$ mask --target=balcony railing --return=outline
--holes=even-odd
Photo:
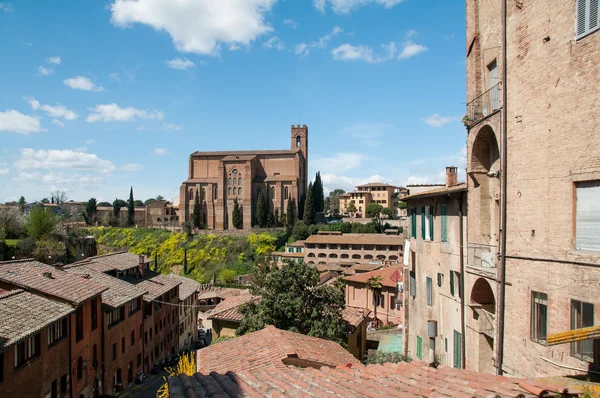
[[[501,96],[502,82],[500,82],[482,94],[471,101],[467,105],[467,113],[463,121],[466,126],[472,126],[478,123],[482,119],[501,108]]]
[[[474,267],[483,268],[496,268],[497,260],[497,255],[498,247],[496,246],[482,244],[470,243],[467,248],[467,265]]]

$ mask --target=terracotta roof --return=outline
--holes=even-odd
[[[40,331],[52,323],[62,318],[75,311],[74,308],[69,305],[48,299],[47,298],[26,292],[20,289],[11,291],[0,294],[0,351],[4,351],[8,347],[17,343]]]
[[[211,287],[210,289],[202,291],[198,298],[200,300],[216,298],[222,298],[224,299],[231,296],[237,296],[247,291],[247,289],[224,288],[218,287]]]
[[[217,305],[212,311],[208,319],[214,319],[234,321],[241,322],[243,319],[243,315],[239,311],[240,306],[249,302],[257,301],[261,298],[248,294],[240,294],[242,295],[232,296],[227,298]]]
[[[362,309],[351,307],[346,306],[342,312],[342,316],[345,323],[353,329],[357,327],[371,314],[371,310],[367,309]]]
[[[143,288],[129,283],[99,271],[93,267],[83,265],[76,267],[72,267],[66,270],[66,272],[81,276],[98,283],[109,289],[102,293],[102,303],[113,308],[117,308],[147,293]]]
[[[273,252],[272,255],[275,256],[285,257],[300,258],[304,258],[304,253],[299,253],[293,252],[295,253],[285,252]]]
[[[175,287],[181,284],[181,281],[176,280],[165,275],[159,274],[153,271],[145,270],[143,279],[138,279],[128,276],[119,278],[148,292],[142,297],[146,301],[151,301],[155,300]]]
[[[298,240],[292,243],[288,243],[287,246],[288,247],[304,247],[304,240]]]
[[[47,295],[55,297],[76,305],[101,293],[108,289],[105,286],[79,276],[68,273],[55,267],[31,260],[24,261],[12,261],[0,262],[0,280],[25,290],[37,291]]]
[[[448,187],[445,187],[424,191],[402,197],[400,200],[404,201],[426,197],[442,195],[453,193],[462,192],[467,192],[467,183],[461,183],[459,184]]]
[[[404,242],[401,236],[377,234],[354,234],[333,235],[312,235],[305,240],[305,244],[357,244],[380,245],[402,245]]]
[[[422,362],[403,362],[396,364],[344,366],[300,369],[292,367],[278,368],[261,368],[244,371],[221,371],[197,373],[193,376],[180,375],[168,378],[170,398],[208,395],[213,396],[255,397],[266,396],[370,397],[380,398],[395,397],[429,397],[433,398],[454,397],[557,397],[567,392],[575,396],[582,391],[569,390],[563,385],[552,384],[531,380],[511,378],[446,367],[433,368]]]
[[[379,269],[383,267],[383,264],[378,263],[376,264],[366,263],[364,264],[358,264],[351,266],[351,269],[355,271],[373,271]]]
[[[65,268],[75,267],[81,265],[88,265],[102,272],[117,270],[121,271],[133,268],[138,267],[139,263],[139,255],[125,251],[121,251],[108,254],[91,257],[73,264],[65,265]],[[153,261],[149,258],[144,256],[144,263],[147,264]]]
[[[284,361],[291,360],[305,361],[317,367],[324,366],[334,366],[350,364],[357,367],[361,363],[351,354],[335,342],[288,331],[278,329],[273,326],[268,326],[261,330],[214,345],[210,346],[198,351],[197,356],[198,371],[204,373],[214,372],[241,371],[263,369],[287,369]]]
[[[201,290],[202,285],[194,280],[183,276],[172,274],[167,275],[176,280],[181,282],[181,285],[179,287],[179,300],[182,301],[190,297],[193,293],[198,292]]]
[[[194,157],[211,156],[222,156],[226,157],[231,156],[239,156],[252,155],[256,156],[263,155],[272,155],[293,154],[297,153],[300,149],[294,149],[292,150],[249,150],[227,151],[212,151],[202,152],[198,151],[193,153],[190,155]]]
[[[350,276],[344,278],[345,281],[350,282],[366,283],[371,277],[375,277],[377,276],[382,277],[380,281],[383,286],[396,288],[396,281],[402,281],[403,277],[402,272],[400,267],[392,266],[394,267],[388,267],[373,271],[370,272],[360,273]]]
[[[391,185],[386,183],[372,182],[374,183],[369,183],[356,186],[357,188],[364,187],[383,186],[388,187],[399,188],[403,188],[403,187]]]

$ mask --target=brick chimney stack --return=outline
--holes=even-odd
[[[458,181],[457,180],[457,167],[453,166],[448,166],[450,167],[446,167],[446,188],[456,185],[457,185]]]

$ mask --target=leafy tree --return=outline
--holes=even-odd
[[[291,242],[299,240],[303,240],[307,239],[310,235],[308,227],[304,222],[305,221],[298,221],[293,228],[290,239],[291,239]]]
[[[355,204],[354,200],[351,200],[346,207],[346,210],[352,217],[358,210]]]
[[[287,215],[286,213],[287,219],[287,226],[293,226],[295,223],[295,203],[293,199],[289,199],[291,200],[288,200],[287,209]]]
[[[374,315],[375,321],[376,327],[378,323],[377,314],[377,309],[379,301],[379,298],[381,295],[383,287],[380,276],[373,276],[367,280],[365,287],[369,290],[373,292],[374,304]]]
[[[344,296],[340,290],[326,285],[319,286],[319,275],[317,270],[303,263],[288,262],[285,266],[280,269],[275,266],[263,266],[258,268],[252,291],[254,295],[261,296],[261,300],[243,306],[240,310],[245,316],[235,334],[242,335],[258,330],[269,324],[281,329],[288,330],[334,341],[346,345],[347,336],[344,322],[342,318],[342,311],[344,307]]]
[[[400,201],[398,204],[399,209],[406,209],[407,207],[407,202],[404,201]]]
[[[191,223],[187,222],[183,222],[182,225],[182,229],[185,234],[188,241],[192,239],[193,235],[192,233],[193,227]]]
[[[139,200],[134,200],[134,206],[137,207],[144,207],[145,205],[143,201]]]
[[[235,198],[234,201],[234,205],[232,213],[232,223],[235,229],[242,229],[243,227],[243,221],[242,216],[237,198]]]
[[[115,200],[112,205],[113,206],[112,215],[114,220],[119,220],[120,216],[121,202],[120,204],[119,199],[115,198]]]
[[[201,218],[201,213],[199,197],[199,191],[197,187],[195,192],[193,210],[192,219],[192,223],[195,228],[199,229],[202,227]]]
[[[96,199],[92,197],[88,201],[82,215],[87,225],[93,225],[96,223],[97,219],[97,203]]]
[[[26,205],[26,201],[23,195],[19,198],[18,205],[18,206],[21,211],[21,213],[24,213]]]
[[[64,244],[54,239],[47,237],[40,239],[36,240],[35,245],[33,252],[33,257],[39,261],[52,264],[54,263],[62,257],[65,256],[65,248]]]
[[[391,353],[375,350],[369,350],[369,351],[366,363],[369,364],[383,364],[388,363],[411,362],[412,358],[403,354],[399,352],[389,352]]]
[[[48,198],[44,197],[40,202],[46,204],[50,203],[50,200]]]
[[[320,172],[316,173],[315,181],[313,185],[313,205],[316,213],[323,212],[324,210],[324,197],[323,186],[320,174]]]
[[[338,198],[346,192],[342,189],[335,189],[329,193],[329,206],[326,207],[326,211],[328,209],[333,213],[335,214],[340,212],[339,204],[340,198]]]
[[[308,225],[313,225],[315,221],[315,209],[313,191],[313,185],[311,181],[308,187],[305,203],[303,217],[303,221]]]
[[[281,226],[279,224],[280,219],[279,214],[279,209],[277,208],[275,208],[273,216],[273,227],[277,227]]]
[[[161,195],[157,195],[155,199],[155,200],[160,201],[165,200],[163,196]]]
[[[331,211],[331,199],[329,196],[325,198],[324,203],[324,210],[322,210],[326,213],[330,211]]]
[[[257,203],[256,213],[255,217],[256,219],[256,223],[262,228],[266,227],[267,223],[267,204],[264,198],[264,196],[262,192],[260,192]]]
[[[40,206],[34,206],[29,213],[25,227],[28,235],[34,239],[38,240],[44,238],[50,237],[59,221],[57,216],[51,212],[46,212],[44,208]]]
[[[4,207],[0,207],[0,228],[4,229],[6,235],[5,238],[17,238],[23,235],[25,231],[24,228],[25,223],[25,219],[20,209],[16,208]]]
[[[112,206],[111,203],[104,201],[102,202],[100,202],[96,205],[99,207],[107,207]]]
[[[57,190],[51,193],[51,203],[55,204],[60,205],[68,200],[68,196],[67,196],[66,192]]]
[[[286,226],[287,221],[287,217],[285,213],[282,212],[279,219],[279,226]]]
[[[127,206],[127,225],[128,227],[132,227],[135,223],[135,209],[133,193],[133,188],[131,187],[128,201]]]
[[[219,272],[218,277],[220,280],[227,284],[229,284],[233,282],[237,273],[233,270],[229,269],[223,269],[223,270]]]
[[[366,213],[372,216],[377,229],[379,232],[383,232],[384,227],[384,218],[391,218],[393,215],[393,211],[389,208],[385,208],[381,205],[376,203],[370,203],[366,208]]]
[[[269,227],[270,228],[275,226],[275,220],[273,214],[270,212],[268,212],[267,217],[267,227]]]

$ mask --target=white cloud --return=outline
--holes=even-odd
[[[62,128],[63,127],[65,127],[65,124],[59,120],[55,119],[53,119],[51,123],[54,125],[55,125]]]
[[[329,3],[333,11],[337,13],[345,14],[349,13],[362,6],[369,4],[375,4],[384,6],[386,8],[390,8],[404,0],[313,0],[313,4],[321,13],[325,13],[326,4]]]
[[[397,47],[393,41],[388,44],[381,45],[382,51],[381,53],[377,53],[371,48],[364,45],[353,45],[346,43],[332,50],[332,56],[334,60],[341,61],[352,61],[361,60],[370,63],[379,63],[387,61],[394,58],[394,57],[397,52]]]
[[[422,53],[428,51],[428,49],[425,45],[416,44],[410,41],[408,41],[403,44],[403,48],[398,57],[399,60],[407,59]]]
[[[61,64],[61,58],[59,56],[56,56],[52,57],[46,58],[46,62],[54,64]]]
[[[82,174],[69,172],[70,173],[60,172],[49,172],[45,174],[37,172],[30,173],[26,172],[20,172],[18,177],[11,179],[14,181],[19,181],[30,182],[43,185],[50,188],[53,191],[58,189],[59,190],[69,191],[70,188],[80,188],[92,185],[97,188],[97,184],[105,182],[105,176],[101,175]]]
[[[429,125],[435,127],[440,127],[458,119],[457,117],[450,117],[442,116],[438,114],[433,114],[422,120]]]
[[[298,25],[296,21],[293,19],[289,18],[284,20],[283,19],[283,23],[289,26],[293,29],[296,29]]]
[[[110,173],[115,170],[114,164],[110,161],[99,158],[96,154],[92,154],[70,150],[36,150],[29,148],[20,149],[21,156],[14,165],[22,170],[39,169],[49,170],[50,169],[76,169],[91,170],[103,173]]]
[[[154,154],[157,155],[163,155],[167,154],[167,150],[164,148],[155,148],[153,151]]]
[[[140,164],[134,163],[132,164],[126,164],[122,166],[121,165],[121,170],[128,172],[135,172],[144,170],[144,166]]]
[[[0,175],[5,175],[9,174],[10,170],[9,168],[0,168]]]
[[[311,168],[327,173],[340,173],[357,168],[362,165],[366,158],[365,155],[357,153],[336,153],[325,157],[315,157],[312,161]]]
[[[64,84],[73,89],[88,91],[104,91],[105,89],[100,86],[96,86],[92,81],[85,77],[81,76],[75,76],[77,77],[67,79],[63,81]]]
[[[89,139],[91,140],[86,140],[85,143],[86,145],[90,145],[94,143],[94,140],[93,140]]]
[[[181,126],[174,124],[168,123],[164,123],[162,126],[162,130],[170,132],[183,130],[182,129],[182,126]]]
[[[191,0],[183,1],[161,0],[148,0],[144,1],[130,0],[114,0],[111,6],[111,22],[118,27],[127,27],[135,23],[139,23],[150,26],[158,31],[166,31],[171,37],[177,50],[181,52],[211,55],[218,55],[221,44],[236,44],[246,46],[260,36],[273,31],[272,27],[266,23],[265,17],[277,0]]]
[[[109,78],[114,81],[121,83],[120,77],[118,72],[114,72],[109,74]]]
[[[191,61],[187,58],[181,59],[183,58],[174,58],[176,59],[169,60],[165,60],[165,64],[170,68],[180,70],[188,70],[196,67],[195,63]]]
[[[14,10],[14,8],[10,2],[0,2],[0,11],[3,11],[8,13],[12,13]]]
[[[321,37],[317,40],[307,44],[303,42],[295,46],[295,53],[300,56],[305,56],[309,54],[312,49],[325,49],[333,37],[343,32],[342,28],[336,25],[331,32]]]
[[[38,71],[40,75],[50,75],[54,73],[54,72],[53,68],[46,68],[40,65],[39,67],[38,65]]]
[[[295,46],[295,50],[294,50],[297,55],[299,55],[303,56],[308,55],[308,54],[310,51],[307,44],[305,43],[300,43]]]
[[[134,122],[137,118],[149,120],[162,120],[163,114],[156,110],[145,111],[131,107],[122,108],[114,103],[109,104],[102,104],[90,109],[91,113],[86,117],[86,121],[91,123],[101,121],[106,122],[117,121]]]
[[[242,46],[239,45],[235,43],[233,43],[229,45],[228,50],[231,51],[237,51],[242,49]]]
[[[413,29],[409,29],[406,33],[405,31],[405,37],[408,41],[409,40],[414,37],[417,36],[417,32]]]
[[[74,112],[59,104],[55,106],[48,105],[46,104],[42,104],[33,97],[22,97],[31,106],[33,110],[41,110],[45,112],[49,116],[55,118],[62,118],[66,120],[73,120],[77,119],[78,115]]]
[[[282,40],[275,36],[273,36],[263,43],[263,47],[268,48],[274,48],[278,50],[279,51],[285,50],[285,46]]]
[[[15,110],[8,109],[4,112],[0,112],[0,131],[12,132],[25,135],[32,133],[46,131],[46,129],[42,128],[39,120],[34,117],[22,114]]]
[[[376,174],[365,178],[351,177],[338,175],[331,173],[321,173],[321,177],[326,194],[335,189],[342,189],[348,192],[354,190],[356,186],[368,183],[377,182],[389,183],[393,185],[399,185],[399,184],[383,176]]]

